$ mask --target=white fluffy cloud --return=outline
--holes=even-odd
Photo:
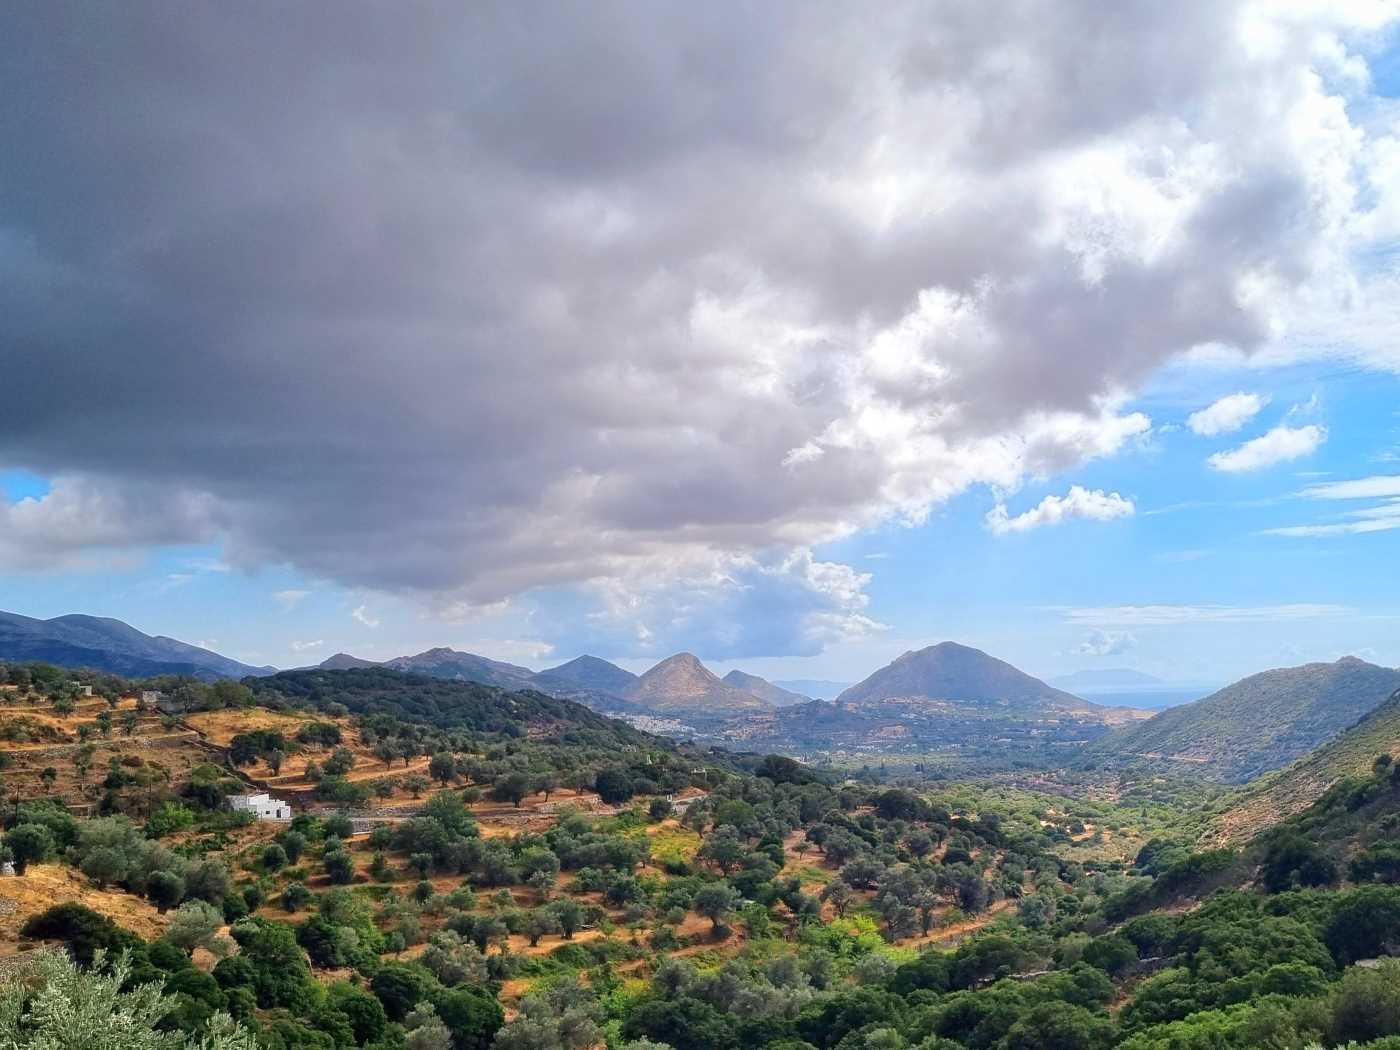
[[[975,485],[1004,492],[1121,450],[1150,426],[1127,399],[1165,360],[1199,346],[1267,351],[1324,309],[1394,310],[1357,275],[1352,256],[1400,229],[1394,119],[1366,81],[1365,59],[1395,12],[1383,5],[1307,6],[1205,0],[1158,6],[1014,0],[1006,4],[849,7],[806,4],[642,6],[400,8],[307,3],[285,20],[252,20],[228,5],[99,5],[77,21],[41,4],[0,39],[15,96],[0,111],[2,141],[24,143],[24,164],[9,166],[0,235],[0,315],[6,320],[6,410],[0,414],[0,462],[74,480],[99,501],[145,486],[147,509],[107,516],[110,528],[9,528],[0,559],[54,565],[89,551],[217,539],[238,568],[281,565],[346,586],[414,595],[434,609],[480,610],[544,590],[649,587],[640,627],[663,634],[662,595],[733,595],[722,565],[768,582],[789,625],[771,643],[810,646],[865,615],[802,570],[764,574],[802,550],[885,521],[913,522]]]
[[[1213,436],[1236,432],[1257,415],[1268,403],[1269,398],[1253,393],[1240,393],[1225,396],[1205,408],[1193,413],[1188,417],[1187,425],[1196,435]]]
[[[380,620],[374,617],[369,611],[367,605],[361,604],[352,611],[352,618],[363,626],[374,628],[380,626]]]
[[[999,503],[986,517],[987,527],[999,534],[1028,531],[1046,525],[1056,525],[1075,518],[1103,521],[1132,516],[1135,512],[1134,503],[1118,494],[1088,489],[1075,485],[1063,496],[1049,495],[1036,506],[1014,517],[1010,516],[1004,504]]]
[[[1213,469],[1230,473],[1249,472],[1263,469],[1311,455],[1327,440],[1327,428],[1317,425],[1308,425],[1296,428],[1280,425],[1234,449],[1213,454],[1206,460]]]
[[[1131,632],[1094,630],[1088,633],[1074,651],[1078,655],[1097,657],[1120,655],[1138,647],[1138,639]]]

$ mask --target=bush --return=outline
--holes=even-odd
[[[141,945],[140,937],[116,925],[113,921],[81,904],[70,902],[52,907],[26,921],[20,931],[22,936],[33,939],[62,941],[77,963],[86,966],[92,963],[95,952],[100,949],[112,954],[125,950],[137,950]]]
[[[166,801],[148,819],[145,830],[146,835],[151,838],[157,838],[194,827],[196,817],[193,811],[177,802]]]

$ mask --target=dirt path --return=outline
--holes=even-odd
[[[899,942],[901,947],[952,946],[974,933],[990,925],[998,916],[1011,908],[1015,902],[1009,898],[995,902],[985,911],[962,922],[936,929],[926,936],[922,936]]]

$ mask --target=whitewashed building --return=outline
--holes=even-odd
[[[226,796],[231,809],[237,812],[250,812],[259,820],[274,821],[291,821],[292,815],[290,804],[283,800],[272,797],[265,793]]]

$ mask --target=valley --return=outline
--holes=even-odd
[[[336,655],[317,668],[208,680],[168,674],[133,681],[106,671],[17,662],[0,665],[4,854],[17,873],[0,881],[0,967],[39,965],[46,944],[68,943],[81,963],[100,948],[119,952],[177,999],[183,1025],[228,1010],[270,1050],[322,1049],[317,1030],[349,1031],[336,1045],[444,1039],[442,1050],[618,1046],[619,1050],[847,1050],[851,1047],[1176,1049],[1199,1024],[1250,1034],[1268,1022],[1324,1038],[1355,1022],[1330,999],[1363,980],[1353,963],[1400,947],[1400,899],[1352,931],[1351,909],[1387,907],[1400,871],[1388,833],[1400,819],[1400,690],[1380,697],[1392,673],[1354,660],[1266,673],[1182,708],[1155,714],[1085,701],[969,647],[944,643],[907,654],[829,701],[808,699],[744,674],[717,675],[686,653],[637,676],[590,656],[540,672],[436,650],[409,669]],[[1265,1004],[1283,966],[1302,966],[1296,1011],[1272,1020]],[[967,1019],[995,1005],[1000,1033],[989,1043]],[[1200,931],[1249,943],[1226,959],[1213,955]],[[919,1043],[886,1040],[911,1024],[930,1034]],[[240,798],[280,816],[269,820],[233,808]],[[1315,894],[1289,911],[1297,888]]]

